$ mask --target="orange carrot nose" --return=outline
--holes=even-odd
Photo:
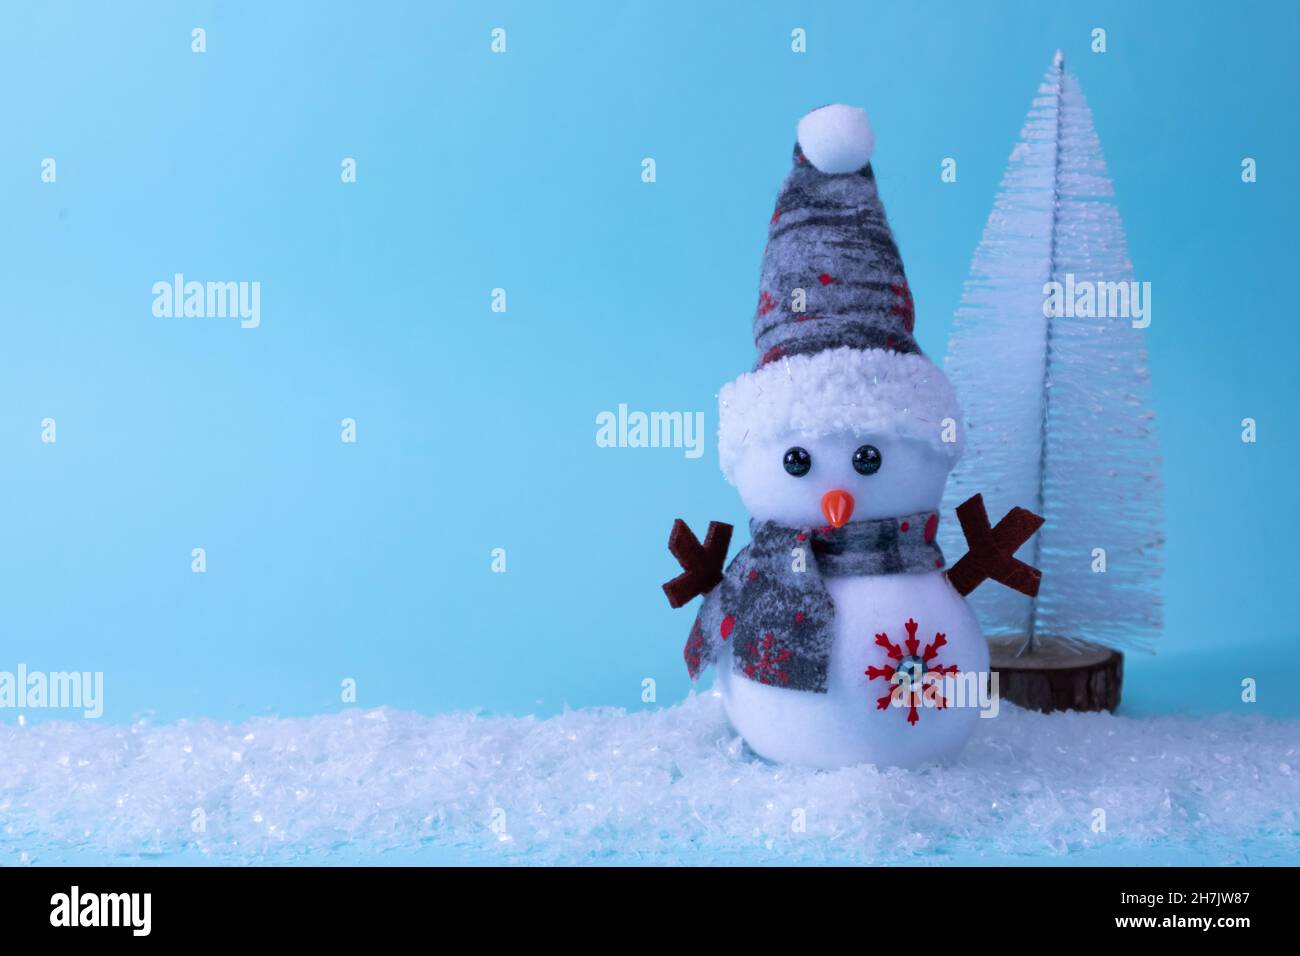
[[[826,493],[821,500],[821,509],[832,528],[838,528],[846,524],[852,514],[854,507],[854,497],[844,490],[833,490]]]

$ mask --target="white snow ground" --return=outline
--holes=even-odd
[[[984,720],[958,764],[915,771],[856,768],[820,773],[772,766],[749,755],[729,731],[717,696],[709,692],[657,711],[577,710],[547,719],[418,714],[381,709],[306,718],[259,718],[240,725],[201,720],[163,726],[54,722],[0,728],[0,863],[43,862],[78,852],[101,859],[200,854],[216,862],[328,862],[329,854],[440,847],[471,849],[477,862],[573,863],[590,862],[941,862],[1063,857],[1101,847],[1191,849],[1203,862],[1295,861],[1300,850],[1300,721],[1235,716],[1126,719],[1107,715],[1040,715],[1005,706],[997,719]],[[1104,812],[1105,832],[1095,832],[1098,810]]]

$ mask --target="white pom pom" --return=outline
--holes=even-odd
[[[838,104],[817,109],[804,116],[798,123],[797,138],[805,157],[821,172],[831,174],[851,173],[860,170],[869,162],[874,146],[874,134],[866,112],[859,108]]]

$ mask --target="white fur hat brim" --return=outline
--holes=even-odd
[[[719,395],[719,455],[721,468],[728,481],[734,484],[733,473],[747,442],[770,440],[792,432],[818,437],[847,432],[864,437],[870,435],[908,437],[928,442],[947,456],[950,469],[960,456],[964,442],[964,430],[955,393],[944,373],[922,354],[843,347],[778,359],[725,385]]]

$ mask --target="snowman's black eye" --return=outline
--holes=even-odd
[[[812,463],[811,455],[802,447],[794,446],[785,452],[783,463],[785,470],[794,477],[802,477],[808,474],[811,469]]]
[[[862,445],[855,451],[852,461],[854,469],[861,475],[868,476],[875,474],[881,468],[882,460],[880,452],[874,445]]]

